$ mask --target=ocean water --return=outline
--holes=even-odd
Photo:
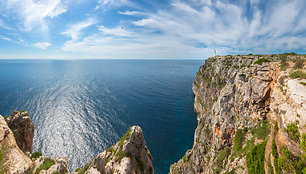
[[[193,105],[194,99],[192,91],[192,84],[196,72],[203,61],[193,60],[188,61],[178,60],[75,60],[71,61],[49,60],[0,60],[0,115],[8,115],[14,110],[27,110],[32,118],[35,127],[34,146],[34,151],[39,151],[48,156],[66,156],[69,160],[69,170],[74,171],[77,167],[81,167],[93,159],[96,155],[117,142],[130,126],[137,125],[141,126],[149,149],[153,157],[153,163],[156,173],[161,174],[168,173],[170,165],[182,158],[185,152],[192,147],[194,131],[197,123]]]

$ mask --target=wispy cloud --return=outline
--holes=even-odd
[[[251,52],[256,53],[273,53],[280,50],[285,51],[301,50],[299,52],[306,52],[306,12],[304,8],[306,4],[306,0],[273,0],[269,1],[259,0],[236,1],[220,0],[171,0],[162,2],[119,0],[97,0],[93,1],[79,0],[75,3],[70,3],[65,0],[2,0],[0,4],[0,31],[8,31],[1,39],[33,47],[38,47],[47,49],[49,45],[43,43],[51,43],[62,48],[57,52],[79,55],[79,53],[86,54],[99,58],[188,58],[201,58],[211,56],[212,50],[217,49],[218,54],[242,54]],[[40,33],[53,33],[48,37],[43,37],[42,44]],[[78,6],[86,3],[83,9]],[[63,15],[68,9],[68,3],[70,12]],[[27,40],[22,42],[20,38]],[[9,23],[12,19],[13,23]]]
[[[47,42],[40,42],[42,43],[37,43],[33,44],[33,46],[43,49],[47,49],[50,45],[51,47],[51,44]]]
[[[93,18],[88,18],[87,20],[83,21],[80,22],[72,25],[65,31],[61,33],[61,34],[71,37],[71,42],[78,40],[82,33],[80,32],[83,30],[88,27],[97,23],[97,22],[98,21]]]
[[[49,31],[48,30],[48,25],[46,21],[47,18],[53,18],[67,11],[66,7],[63,4],[61,0],[42,0],[38,1],[32,0],[5,0],[0,3],[1,7],[1,11],[5,11],[6,14],[10,14],[10,17],[17,16],[19,17],[21,23],[23,24],[21,28],[22,29],[26,31],[39,30],[45,32]]]

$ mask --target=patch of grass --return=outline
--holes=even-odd
[[[251,149],[251,151],[247,154],[246,158],[247,162],[248,172],[250,174],[265,174],[264,163],[265,157],[265,153],[266,141],[262,143],[258,145],[257,145]]]
[[[43,162],[43,164],[42,164],[36,169],[35,174],[39,174],[41,170],[48,170],[51,166],[55,164],[55,161],[49,158],[45,158]]]
[[[80,171],[80,168],[76,168],[75,171],[76,172]]]
[[[30,159],[34,160],[40,157],[41,155],[42,157],[42,153],[38,152],[34,152],[30,157]]]
[[[239,151],[242,147],[245,137],[245,135],[247,131],[247,129],[237,129],[234,139],[234,144],[233,149],[235,153]]]
[[[83,168],[79,170],[79,174],[84,174],[88,169],[91,163],[87,163],[89,164],[86,164]]]
[[[52,174],[60,174],[59,171],[55,171],[57,172],[53,172]]]
[[[6,170],[6,166],[4,165],[6,153],[6,149],[3,145],[0,150],[0,173],[2,174],[3,173],[4,174]]]
[[[265,62],[272,62],[270,60],[265,58],[260,58],[262,59],[259,59],[253,63],[256,64],[261,65]]]
[[[284,130],[287,132],[289,137],[295,141],[299,141],[300,134],[299,134],[297,126],[295,123],[292,123],[287,125],[287,129]]]
[[[131,134],[131,130],[132,131],[130,126],[130,129],[126,132],[124,136],[123,135],[119,141],[119,146],[122,147],[125,140],[128,139]]]
[[[231,151],[229,147],[225,147],[224,149],[220,151],[216,159],[216,163],[218,167],[222,166],[223,165],[223,161],[230,155]]]
[[[295,71],[289,75],[291,77],[289,78],[295,79],[299,78],[304,79],[306,79],[306,73],[302,72],[304,71],[299,70],[297,71]]]
[[[263,121],[257,124],[255,128],[251,129],[252,134],[258,138],[264,140],[267,138],[268,138],[268,136],[270,133],[270,125],[268,121],[267,120],[263,120]]]

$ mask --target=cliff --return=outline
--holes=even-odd
[[[39,152],[33,152],[33,147],[34,127],[28,113],[25,111],[15,111],[9,116],[4,118],[0,114],[0,173],[7,174],[68,174],[70,173],[67,167],[68,161],[66,157],[56,157],[56,159],[45,157]],[[124,174],[135,173],[140,174],[149,173],[154,173],[154,169],[152,163],[152,157],[146,145],[141,128],[137,126],[133,126],[120,140],[118,143],[105,151],[99,154],[87,165],[81,169],[77,169],[76,173],[81,174],[87,173],[88,174],[103,174],[116,173]]]
[[[198,125],[195,131],[193,148],[187,151],[184,157],[170,167],[170,173],[182,173],[186,174],[193,173],[301,173],[306,172],[305,140],[306,136],[306,131],[305,127],[306,115],[305,99],[306,91],[306,78],[304,61],[306,56],[285,54],[283,55],[276,55],[220,56],[212,57],[206,60],[204,65],[200,67],[195,77],[193,85],[193,89],[195,96],[195,101],[194,106],[198,116]]]

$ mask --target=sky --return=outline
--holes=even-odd
[[[0,59],[204,59],[213,55],[213,50],[217,50],[217,55],[238,54],[269,54],[291,52],[306,54],[306,0],[301,0],[0,0]]]

